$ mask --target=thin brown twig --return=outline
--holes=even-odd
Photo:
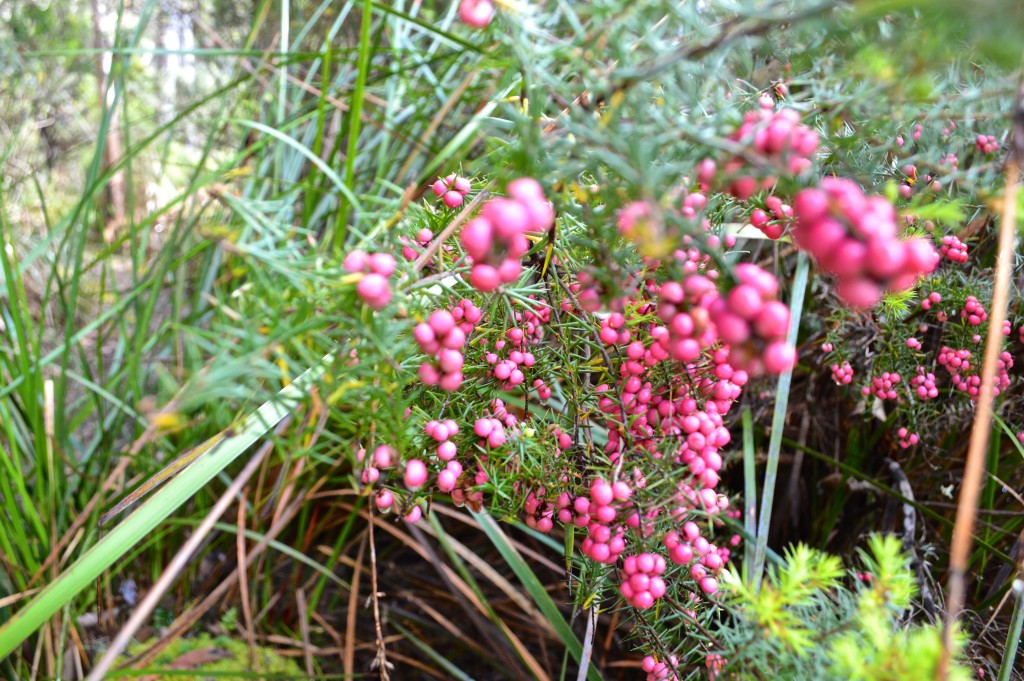
[[[346,628],[343,663],[343,670],[346,678],[354,678],[354,657],[357,621],[358,594],[361,575],[361,569],[367,541],[367,535],[363,535],[353,569]]]
[[[413,266],[414,272],[420,272],[427,263],[437,252],[445,241],[452,236],[455,232],[483,202],[489,195],[489,183],[477,196],[473,198],[445,228],[437,238],[427,246],[423,253],[418,257]]]
[[[389,670],[395,666],[387,660],[386,647],[381,625],[379,603],[378,580],[374,535],[373,508],[374,504],[368,504],[370,519],[368,530],[370,554],[372,599],[377,647],[377,652],[371,667],[376,667],[379,671],[381,681],[389,681],[390,677]]]
[[[297,614],[299,622],[300,632],[302,643],[302,650],[305,669],[307,676],[313,679],[314,673],[313,656],[308,619],[308,605],[304,590],[300,588],[296,590],[296,596]]]
[[[631,434],[629,428],[629,421],[624,402],[616,399],[622,421],[622,436],[623,440],[612,476],[613,481],[618,481],[627,453],[631,446]],[[577,298],[559,276],[553,265],[551,269],[553,279],[557,282],[563,292],[570,300],[576,309],[585,314],[584,309]],[[592,334],[605,362],[609,376],[614,380],[613,365],[596,328],[591,325]]]
[[[239,579],[239,568],[237,568],[198,603],[177,617],[166,630],[159,640],[144,651],[128,660],[121,668],[126,668],[151,664],[160,653],[173,641],[184,635],[199,619],[202,615],[221,602],[227,592]],[[270,544],[288,525],[303,507],[302,498],[293,502],[280,517],[252,548],[248,554],[246,568],[250,568],[266,550]]]
[[[243,616],[243,622],[246,630],[245,635],[248,645],[250,667],[257,662],[255,631],[254,622],[249,590],[247,570],[243,569],[239,573],[239,595]],[[236,541],[237,565],[242,566],[246,564],[246,536],[245,538],[247,496],[244,490],[237,510],[236,523],[237,530]]]

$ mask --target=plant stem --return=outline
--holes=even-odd
[[[773,416],[757,535],[753,568],[749,576],[755,590],[759,590],[760,582],[766,558],[767,545],[783,432],[786,419],[792,375],[792,368],[780,374]],[[802,251],[798,255],[797,264],[790,301],[791,318],[786,341],[795,346],[799,329],[809,268],[809,260],[807,254]]]

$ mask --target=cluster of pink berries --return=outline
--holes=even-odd
[[[921,303],[921,307],[925,310],[930,310],[934,304],[939,304],[942,300],[942,296],[937,292],[930,292],[928,296],[923,299]]]
[[[951,152],[939,159],[938,163],[939,167],[948,166],[949,171],[954,171],[958,170],[958,159],[956,155]]]
[[[899,398],[895,386],[901,382],[901,378],[899,374],[895,372],[884,372],[879,376],[873,377],[870,386],[864,386],[861,393],[867,396],[873,394],[878,398],[882,400],[895,400]]]
[[[968,258],[967,246],[954,235],[942,236],[940,251],[941,255],[954,262],[961,263],[965,263]]]
[[[560,516],[564,509],[560,504],[558,509],[543,498],[545,489],[541,488],[535,492],[531,490],[524,503],[524,508],[527,526],[544,534],[550,533],[554,526],[554,520],[556,509]],[[568,494],[563,492],[558,500],[568,502]]]
[[[627,327],[625,329],[625,318],[622,313],[614,312],[601,320],[599,335],[600,339],[607,345],[626,344],[630,342],[631,335]]]
[[[733,141],[750,144],[752,151],[767,158],[774,166],[789,174],[800,174],[812,165],[811,157],[817,149],[819,141],[817,133],[800,123],[800,114],[794,110],[785,109],[775,112],[771,110],[772,103],[769,97],[759,110],[748,112],[739,128],[729,138]],[[746,158],[734,157],[725,164],[722,171],[728,183],[727,192],[741,200],[747,200],[760,188],[770,188],[775,182],[775,177],[766,177],[760,181],[745,171],[748,165]],[[718,170],[715,161],[705,158],[698,166],[697,176],[702,189],[707,190],[713,185]]]
[[[709,653],[706,657],[705,663],[707,668],[709,681],[715,681],[719,676],[726,663],[726,659],[719,654],[713,653]]]
[[[690,574],[704,593],[709,595],[717,592],[718,584],[716,577],[730,557],[729,548],[718,548],[701,535],[700,529],[695,522],[689,521],[683,524],[681,536],[677,531],[671,531],[665,535],[664,541],[670,560],[677,565],[688,565],[696,559],[690,569]]]
[[[634,607],[641,609],[652,607],[656,600],[662,597],[666,591],[666,584],[661,576],[666,570],[666,561],[662,556],[650,553],[640,553],[642,554],[627,556],[623,562],[623,580],[620,586],[620,591],[627,602]]]
[[[684,218],[691,219],[696,219],[697,215],[707,205],[707,197],[703,193],[697,192],[688,192],[682,202],[681,212]]]
[[[901,291],[912,287],[920,276],[934,270],[940,257],[928,240],[917,238],[902,240],[898,237],[895,208],[881,196],[866,196],[856,183],[842,178],[824,178],[817,188],[801,190],[795,198],[793,207],[797,223],[793,230],[794,239],[799,246],[812,254],[824,270],[838,277],[837,294],[853,307],[866,308],[876,304],[885,290]]]
[[[677,667],[679,662],[676,656],[670,655],[668,661],[659,661],[652,656],[645,656],[641,664],[643,671],[647,673],[646,681],[678,681],[678,677],[672,670]]]
[[[517,425],[517,420],[514,415],[508,414],[502,400],[496,399],[492,404],[495,416],[478,418],[474,424],[474,433],[481,438],[480,446],[494,449],[502,446],[508,442],[508,434],[506,427],[514,431]]]
[[[988,319],[987,312],[975,296],[968,296],[965,301],[965,305],[961,313],[962,318],[966,320],[971,326],[978,326]]]
[[[381,445],[375,449],[370,463],[363,470],[361,477],[362,482],[367,485],[374,485],[379,479],[382,471],[397,467],[397,455],[393,448],[387,445]],[[420,459],[411,459],[406,462],[402,476],[403,483],[409,491],[415,492],[426,484],[428,477],[427,465]],[[395,506],[396,500],[395,495],[390,489],[382,488],[374,495],[374,502],[378,510],[382,512],[387,512]],[[422,516],[422,509],[418,504],[407,508],[404,519],[410,522],[417,522]],[[361,462],[365,460],[365,452],[361,449],[357,455],[357,459]]]
[[[681,284],[674,281],[665,282],[660,286],[657,313],[665,325],[651,329],[651,335],[655,342],[650,349],[654,360],[665,359],[664,355],[685,363],[692,362],[700,356],[702,349],[710,347],[717,339],[714,328],[710,321],[705,302],[714,299],[718,290],[711,280],[701,275],[691,275]]]
[[[794,216],[792,207],[784,203],[775,195],[765,198],[765,206],[768,212],[759,208],[753,210],[750,219],[750,223],[761,231],[769,238],[775,240],[779,239],[784,232],[786,222]]]
[[[514,313],[514,320],[517,326],[524,331],[524,342],[531,344],[539,344],[544,338],[544,327],[551,322],[552,309],[545,305],[539,305],[532,307],[522,300],[515,300],[512,305],[525,308],[521,310],[517,309]],[[527,299],[534,299],[533,294]]]
[[[502,390],[509,390],[521,384],[525,381],[524,369],[534,366],[536,359],[532,352],[519,349],[523,344],[525,335],[522,329],[514,327],[506,330],[506,336],[516,349],[511,350],[506,359],[500,359],[497,352],[486,352],[485,357],[486,361],[493,366],[488,375],[492,376],[502,382],[500,386]],[[494,350],[499,351],[505,348],[507,344],[505,339],[498,339],[494,345]]]
[[[493,18],[495,11],[493,3],[489,0],[461,0],[459,11],[460,17],[463,22],[475,28],[483,28],[487,26]]]
[[[409,261],[413,261],[418,257],[419,253],[410,243],[406,237],[403,236],[398,238],[402,246],[402,254],[405,259]],[[433,232],[428,228],[424,227],[417,232],[415,240],[418,245],[422,248],[426,247],[433,238]]]
[[[740,283],[725,296],[719,296],[708,305],[707,310],[720,338],[730,345],[730,365],[743,369],[753,376],[765,372],[779,374],[793,367],[796,360],[796,349],[785,340],[790,320],[789,309],[785,304],[775,299],[778,293],[778,283],[774,276],[754,264],[744,263],[737,266],[735,273]]]
[[[438,490],[444,493],[449,493],[454,490],[463,471],[462,464],[455,458],[458,453],[456,444],[449,439],[459,434],[459,428],[455,420],[449,419],[442,422],[433,419],[425,425],[425,432],[438,443],[435,453],[438,459],[445,463],[445,468],[438,473],[436,482]]]
[[[632,489],[624,480],[612,484],[601,478],[595,478],[591,485],[589,497],[577,497],[574,503],[574,509],[578,515],[576,524],[580,525],[585,517],[588,535],[581,544],[582,552],[596,562],[609,565],[614,564],[625,549],[624,527],[616,522],[619,511],[632,496]]]
[[[853,368],[848,361],[844,361],[842,365],[836,364],[831,365],[832,378],[837,385],[847,385],[852,382],[854,374]]]
[[[392,300],[392,292],[387,278],[396,271],[396,262],[394,256],[387,253],[378,253],[368,254],[360,250],[353,250],[345,257],[343,265],[346,270],[353,273],[362,272],[363,274],[356,286],[356,294],[368,305],[377,311],[383,308]]]
[[[518,279],[522,270],[520,259],[529,249],[529,242],[524,234],[530,231],[536,232],[546,230],[553,224],[554,214],[552,206],[544,197],[541,187],[534,179],[520,178],[509,183],[507,190],[510,198],[493,198],[485,204],[479,216],[468,222],[463,228],[461,235],[462,244],[473,261],[469,282],[480,292],[494,291],[503,283],[509,283]]]
[[[552,389],[546,385],[543,379],[537,378],[532,383],[533,387],[537,393],[538,399],[545,401],[549,399],[552,395]]]
[[[980,392],[981,379],[979,375],[966,373],[971,370],[971,352],[965,349],[955,350],[943,346],[937,361],[949,371],[953,384],[956,389],[967,393],[972,400],[976,400]],[[996,396],[1009,387],[1010,383],[1009,370],[1015,365],[1010,352],[1002,351],[999,356],[993,391]]]
[[[381,445],[376,448],[374,452],[370,463],[363,470],[361,474],[361,481],[367,485],[374,485],[379,479],[381,470],[385,470],[390,468],[394,465],[395,452],[389,445]],[[363,463],[366,451],[360,450],[357,455],[357,459]]]
[[[438,310],[432,313],[427,322],[421,322],[414,327],[413,334],[423,352],[435,356],[433,360],[424,361],[419,367],[419,378],[427,386],[437,385],[449,393],[456,390],[462,385],[464,360],[462,349],[465,345],[469,334],[482,317],[482,312],[471,302],[464,298],[455,308],[453,312]]]
[[[972,353],[968,350],[964,349],[954,350],[943,345],[937,359],[939,364],[947,368],[948,371],[959,373],[968,371],[971,367],[970,360]]]
[[[925,371],[924,367],[917,366],[917,375],[912,378],[910,382],[914,392],[920,400],[925,401],[938,398],[938,389],[936,383],[936,378],[933,373]]]
[[[471,189],[471,184],[470,180],[453,173],[442,179],[438,179],[432,186],[432,190],[436,196],[441,197],[445,205],[450,208],[455,208],[462,205],[465,196]]]
[[[899,444],[901,448],[906,449],[918,443],[920,438],[917,434],[909,432],[906,427],[900,427],[897,431],[897,435],[899,438]]]
[[[983,135],[979,134],[976,139],[976,148],[981,152],[987,154],[995,153],[999,150],[1000,145],[995,136],[991,135]]]
[[[941,189],[941,182],[930,175],[925,175],[922,182],[918,182],[918,176],[917,167],[912,164],[907,164],[901,167],[901,171],[904,176],[904,181],[898,188],[899,193],[902,198],[908,199],[912,196],[915,186],[919,187],[928,188],[936,192]],[[909,215],[904,217],[908,224],[913,223],[913,216]]]

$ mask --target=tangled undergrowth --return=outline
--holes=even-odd
[[[805,679],[1010,678],[1020,627],[1019,567],[1024,443],[1024,314],[1020,258],[998,238],[1012,232],[1024,121],[1006,115],[1020,101],[1013,72],[976,44],[975,60],[950,59],[942,42],[906,48],[900,33],[955,35],[960,16],[780,1],[767,8],[603,0],[585,4],[463,1],[445,9],[428,2],[386,8],[369,2],[316,12],[288,50],[267,66],[281,83],[275,113],[249,106],[261,80],[229,68],[219,87],[180,114],[217,110],[205,151],[177,197],[136,216],[104,246],[89,231],[107,220],[92,200],[176,122],[142,139],[115,168],[97,147],[84,197],[42,236],[30,234],[4,251],[4,423],[3,618],[0,648],[13,679],[42,654],[49,675],[103,675],[132,636],[156,635],[127,662],[139,669],[198,624],[257,647],[274,644],[313,677],[371,672],[385,678],[620,678]],[[97,321],[83,323],[76,295],[94,270],[102,271]],[[30,304],[23,272],[49,264],[53,272],[32,296],[58,309],[60,325]],[[104,296],[113,257],[126,258],[130,289]],[[321,39],[320,24],[358,28],[343,49]],[[143,246],[154,223],[170,226],[170,242],[150,257]],[[968,568],[966,612],[942,595]],[[224,148],[224,131],[245,131],[245,149]],[[982,474],[978,504],[968,502],[972,465]],[[123,73],[108,84],[114,99],[132,91]],[[262,439],[242,468],[231,463]],[[156,473],[181,451],[196,454]],[[931,51],[943,69],[918,62]]]

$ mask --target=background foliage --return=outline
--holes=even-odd
[[[42,628],[17,633],[15,614],[108,534],[99,516],[178,455],[230,430],[312,366],[324,374],[285,427],[268,436],[275,446],[148,622],[132,660],[149,666],[168,641],[204,630],[280,650],[318,677],[396,666],[397,678],[555,678],[572,674],[591,644],[595,675],[637,677],[637,651],[679,654],[679,674],[707,674],[708,651],[733,652],[725,675],[789,664],[795,678],[890,678],[849,653],[878,645],[877,665],[920,650],[932,660],[955,499],[973,408],[952,390],[940,403],[879,404],[832,383],[828,366],[850,360],[859,378],[894,368],[911,377],[920,358],[903,343],[922,318],[919,293],[856,316],[838,305],[828,277],[812,276],[801,325],[769,545],[785,556],[759,593],[738,589],[731,610],[702,609],[700,631],[675,606],[645,614],[618,605],[607,574],[571,551],[582,535],[543,534],[449,506],[434,492],[427,519],[412,525],[378,513],[359,477],[358,451],[386,441],[405,456],[426,449],[423,422],[441,415],[471,424],[497,393],[482,380],[455,400],[418,383],[419,349],[408,331],[439,305],[470,295],[487,314],[483,337],[498,338],[528,296],[567,298],[550,280],[523,278],[505,298],[477,296],[454,272],[458,252],[441,252],[422,276],[403,263],[396,302],[381,314],[361,304],[342,261],[352,249],[400,251],[425,226],[436,235],[456,216],[426,192],[437,176],[457,171],[493,193],[517,176],[537,177],[559,214],[556,239],[538,243],[527,266],[591,274],[611,305],[645,255],[669,254],[693,225],[675,216],[639,247],[622,239],[614,215],[633,200],[673,204],[701,159],[734,153],[729,134],[763,95],[798,110],[823,140],[816,173],[850,177],[971,247],[968,266],[944,268],[927,284],[957,310],[968,294],[990,301],[994,203],[999,195],[1020,63],[1019,4],[992,0],[992,12],[950,3],[686,3],[607,0],[508,4],[486,31],[460,24],[455,2],[81,2],[0,4],[0,230],[5,244],[0,302],[0,443],[0,620],[14,653],[2,662],[7,678],[80,678],[245,463],[228,466],[131,547],[107,554],[95,584],[67,596]],[[1003,427],[993,430],[973,559],[963,659],[995,676],[1011,629],[1012,590],[1021,555],[1021,391],[1018,380],[1000,398]],[[567,315],[550,328],[565,344],[539,356],[538,372],[558,392],[547,410],[533,406],[535,436],[516,440],[521,469],[492,471],[488,510],[499,520],[521,519],[527,489],[550,478],[549,424],[569,430],[599,399],[587,391],[602,380],[594,321]],[[744,394],[752,419],[745,463],[737,423],[722,478],[731,491],[750,489],[743,463],[763,467],[776,385],[766,380]],[[797,260],[790,243],[745,237],[726,259],[755,261],[778,275],[788,300]],[[872,602],[883,586],[863,585],[818,551],[785,548],[800,542],[843,557],[846,568],[870,532],[898,533],[903,546],[871,539],[867,571],[892,580],[892,602]],[[704,211],[719,234],[747,221],[751,205],[717,193]],[[900,198],[907,163],[942,179],[942,192]],[[1021,367],[1020,262],[1016,262],[1009,348]],[[953,339],[968,345],[975,330],[950,326],[923,334],[930,351]],[[1001,152],[986,156],[973,148],[976,134],[996,135]],[[923,436],[920,447],[902,450],[895,432],[902,425]],[[586,628],[593,604],[601,604],[592,645]],[[803,181],[782,178],[777,192],[789,196]],[[805,622],[827,602],[833,620]],[[768,639],[791,616],[805,624]],[[950,151],[960,158],[957,170],[939,167]],[[531,409],[512,395],[510,409]]]

